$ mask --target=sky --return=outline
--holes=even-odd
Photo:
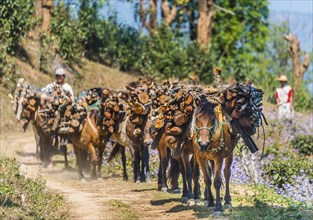
[[[269,6],[270,10],[279,11],[296,12],[309,13],[313,13],[313,0],[270,0],[269,2]]]

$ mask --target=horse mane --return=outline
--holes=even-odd
[[[201,100],[200,104],[195,113],[195,115],[196,117],[203,114],[203,113],[214,114],[214,105],[205,98],[201,98]]]
[[[90,117],[94,117],[94,119],[96,123],[97,124],[99,117],[99,110],[95,109],[92,109],[90,113]]]

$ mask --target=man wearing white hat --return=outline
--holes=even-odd
[[[58,68],[55,72],[56,80],[55,82],[48,84],[44,89],[43,87],[42,91],[48,94],[50,94],[54,92],[57,87],[60,87],[62,92],[63,92],[71,98],[72,102],[74,102],[74,96],[72,88],[69,84],[65,83],[64,79],[65,79],[66,74],[64,69],[62,68]]]
[[[294,113],[293,108],[293,103],[292,88],[287,84],[288,80],[287,76],[283,75],[276,79],[280,82],[281,86],[281,87],[276,89],[275,97],[276,99],[276,105],[278,108],[278,118],[279,120],[284,119],[288,119],[286,120],[292,121]]]

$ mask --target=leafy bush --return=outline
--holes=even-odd
[[[266,164],[265,164],[263,168],[265,173],[269,178],[272,183],[276,186],[280,188],[285,184],[292,183],[293,181],[293,176],[299,176],[303,174],[306,174],[309,178],[313,180],[313,168],[312,170],[313,165],[312,161],[308,161],[303,159],[293,158],[289,158],[285,159],[277,159]]]
[[[0,218],[3,219],[61,219],[67,217],[67,211],[63,199],[60,195],[53,194],[45,189],[45,182],[40,177],[34,180],[26,177],[20,173],[19,166],[15,159],[0,157],[0,205]]]
[[[56,52],[66,61],[71,62],[77,62],[81,56],[83,52],[82,46],[80,40],[80,34],[79,30],[78,21],[72,18],[71,13],[70,7],[62,1],[58,1],[54,8],[53,12],[53,16],[51,22],[51,34],[55,36],[58,47]]]
[[[35,22],[34,18],[32,17],[34,8],[34,0],[2,0],[0,6],[0,41],[6,45],[6,51],[10,54],[14,54],[17,52],[19,45],[19,41],[21,37],[25,35]]]
[[[307,156],[313,155],[313,136],[311,135],[297,135],[291,142],[291,143],[294,149],[298,149],[300,154]]]

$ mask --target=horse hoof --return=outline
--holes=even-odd
[[[219,217],[223,216],[223,212],[221,211],[214,211],[213,216],[215,217]]]
[[[232,205],[230,204],[224,204],[224,208],[227,209],[231,209],[232,207]]]
[[[180,189],[174,189],[172,192],[172,194],[179,194],[181,192]]]
[[[188,197],[182,197],[181,200],[182,203],[187,203],[188,201]]]
[[[195,200],[193,199],[189,199],[187,203],[187,206],[190,207],[197,205],[196,204]]]
[[[140,183],[140,180],[136,180],[136,183]]]
[[[168,189],[166,187],[162,187],[161,190],[163,192],[167,192]]]
[[[85,183],[86,181],[86,179],[84,178],[80,178],[80,182]]]
[[[204,200],[203,204],[204,202],[204,206],[206,206],[207,207],[209,203],[208,200]]]

